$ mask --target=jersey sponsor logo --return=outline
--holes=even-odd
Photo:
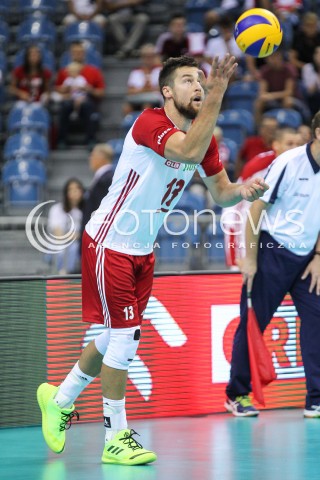
[[[163,138],[172,128],[171,126],[170,128],[169,128],[164,131],[159,135],[158,134],[158,138],[157,142],[159,146],[160,145]]]
[[[197,165],[189,164],[185,164],[184,167],[183,171],[195,171],[197,167]]]
[[[170,160],[166,160],[165,165],[171,168],[178,169],[180,168],[180,164],[179,162],[175,162]]]

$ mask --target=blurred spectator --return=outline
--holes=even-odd
[[[89,166],[94,175],[92,182],[84,197],[84,204],[81,230],[81,234],[84,230],[85,226],[90,219],[92,214],[99,206],[103,198],[107,193],[112,181],[114,171],[112,166],[114,152],[111,146],[107,144],[96,144],[89,157]]]
[[[144,5],[149,0],[105,0],[105,5],[108,15],[108,29],[112,34],[118,45],[118,50],[115,55],[118,58],[122,59],[136,54],[136,49],[139,47],[139,43],[145,32],[150,17],[144,12]]]
[[[158,83],[159,73],[162,67],[160,60],[155,50],[155,46],[152,44],[144,44],[140,50],[140,66],[134,69],[130,72],[127,84],[127,101],[123,108],[124,114],[127,114],[134,110],[142,110],[146,108],[160,106],[162,103],[162,97],[159,91],[159,85]]]
[[[308,120],[306,110],[307,107],[303,105],[303,101],[297,98],[298,96],[296,86],[296,75],[291,65],[285,61],[282,50],[279,49],[266,59],[266,65],[262,67],[260,72],[261,76],[259,83],[259,92],[258,97],[255,103],[255,119],[257,124],[260,123],[263,112],[269,109],[276,108],[294,108],[300,111],[306,121]]]
[[[70,47],[71,61],[81,64],[80,75],[85,78],[87,84],[84,88],[86,91],[87,96],[81,103],[79,107],[79,119],[85,130],[86,136],[86,143],[90,148],[95,142],[95,136],[98,129],[98,121],[99,115],[98,111],[100,102],[105,95],[105,83],[102,71],[98,68],[92,65],[85,64],[85,47],[79,42],[74,42]],[[63,68],[58,71],[56,82],[55,92],[63,96],[62,101],[60,96],[55,95],[56,99],[61,100],[60,106],[59,119],[58,144],[61,148],[65,146],[69,129],[70,121],[70,116],[74,109],[74,102],[71,93],[65,93],[65,89],[64,82],[68,76],[68,72],[67,68]]]
[[[211,31],[209,29],[219,23],[223,19],[228,19],[235,22],[242,12],[255,6],[254,0],[221,0],[220,7],[209,10],[205,15],[205,22],[207,31]]]
[[[241,173],[242,169],[247,162],[260,153],[268,151],[271,149],[273,140],[274,140],[276,131],[278,127],[278,123],[275,118],[267,117],[263,117],[261,121],[260,126],[258,131],[258,135],[248,137],[244,142],[239,152],[235,167],[235,179],[238,178]]]
[[[313,62],[305,64],[302,68],[302,82],[304,90],[312,116],[319,110],[320,106],[320,46],[315,48],[313,56]]]
[[[87,21],[92,21],[98,24],[101,28],[105,28],[106,20],[105,16],[101,13],[102,11],[104,0],[67,0],[68,8],[69,12],[63,20],[63,23],[66,25],[76,22]]]
[[[158,38],[156,44],[156,52],[160,55],[162,60],[164,61],[171,57],[179,57],[188,53],[190,50],[189,40],[187,32],[187,24],[186,17],[181,14],[176,14],[171,17],[168,27],[168,31],[161,34]]]
[[[87,87],[88,83],[85,77],[79,73],[82,71],[82,65],[77,62],[71,62],[66,68],[68,76],[63,82],[61,89],[62,93],[66,94],[68,99],[69,95],[73,103],[73,110],[70,116],[70,118],[74,119],[78,118],[81,105],[87,98]]]
[[[83,200],[84,190],[82,183],[77,178],[71,178],[65,184],[63,190],[63,201],[55,204],[49,209],[47,227],[49,232],[56,237],[62,237],[70,232],[70,240],[74,239],[73,243],[59,253],[53,254],[48,257],[49,262],[53,265],[55,270],[60,274],[77,273],[80,271],[79,259],[80,259],[79,251],[80,237],[80,231],[82,219]]]
[[[211,63],[214,56],[218,55],[222,58],[225,54],[229,53],[237,58],[239,66],[246,55],[242,52],[239,48],[236,43],[234,36],[234,22],[230,19],[226,18],[222,18],[219,22],[219,31],[215,30],[216,34],[208,39],[205,51],[205,57],[209,59],[210,63]],[[241,70],[238,66],[236,76],[241,76]]]
[[[245,228],[247,217],[251,204],[244,200],[236,205],[224,209],[222,218],[224,229],[225,241],[226,264],[233,270],[238,269],[239,263],[245,255]],[[246,163],[238,180],[239,183],[244,183],[255,177],[264,177],[269,166],[277,156],[288,150],[300,146],[296,132],[293,128],[283,127],[277,129],[272,145],[272,149],[254,156],[250,161]]]
[[[52,75],[50,71],[47,68],[43,67],[41,50],[35,44],[26,48],[23,65],[17,67],[12,71],[9,92],[16,97],[16,99],[27,103],[36,102],[41,102],[44,104],[48,101],[51,88],[50,82]]]
[[[294,36],[291,49],[289,51],[289,59],[291,64],[296,67],[300,77],[302,67],[308,63],[312,63],[313,59],[313,55],[316,47],[320,45],[319,19],[316,13],[308,12],[303,15],[300,29],[294,34]]]
[[[312,134],[311,129],[309,125],[308,125],[303,124],[298,127],[297,131],[301,136],[301,144],[303,145],[307,143],[311,142],[312,138]]]

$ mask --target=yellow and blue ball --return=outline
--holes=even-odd
[[[276,16],[271,12],[265,9],[259,8],[254,8],[243,13],[238,19],[235,25],[234,34],[235,39],[238,46],[243,52],[254,57],[262,58],[270,55],[278,48],[281,43],[283,34],[282,31],[281,26]]]

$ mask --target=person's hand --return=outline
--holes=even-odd
[[[20,100],[24,101],[29,102],[31,101],[31,97],[29,93],[25,91],[20,91],[19,96]]]
[[[320,295],[320,257],[319,255],[315,255],[314,257],[308,265],[305,270],[301,278],[303,281],[307,278],[310,273],[311,277],[311,281],[309,289],[309,293],[312,293],[315,288],[316,294],[316,295]]]
[[[243,277],[243,283],[247,283],[247,291],[251,293],[252,287],[252,285],[254,277],[257,271],[257,261],[250,258],[246,257],[237,262],[240,269],[240,271]]]
[[[213,60],[211,70],[207,78],[205,76],[201,69],[199,70],[200,82],[205,92],[208,93],[212,91],[218,91],[223,94],[227,88],[229,80],[234,73],[238,65],[235,57],[230,55],[231,54],[226,54],[221,61],[220,61],[218,56],[215,56]]]
[[[258,199],[263,196],[263,195],[269,188],[269,186],[265,183],[263,178],[257,177],[247,183],[242,185],[240,189],[240,194],[243,199],[252,202]]]

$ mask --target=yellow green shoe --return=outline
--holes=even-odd
[[[78,421],[79,417],[78,411],[77,413],[73,404],[71,408],[60,408],[53,400],[59,388],[47,383],[42,383],[37,390],[37,400],[42,413],[42,430],[46,443],[53,452],[60,453],[64,450],[65,444],[65,430],[70,428],[72,419],[75,415]]]
[[[132,436],[138,433],[133,430],[125,429],[127,430],[122,430],[111,440],[105,444],[102,459],[102,463],[128,465],[140,465],[153,462],[157,459],[157,455],[154,452],[144,449],[141,444],[136,441]]]

